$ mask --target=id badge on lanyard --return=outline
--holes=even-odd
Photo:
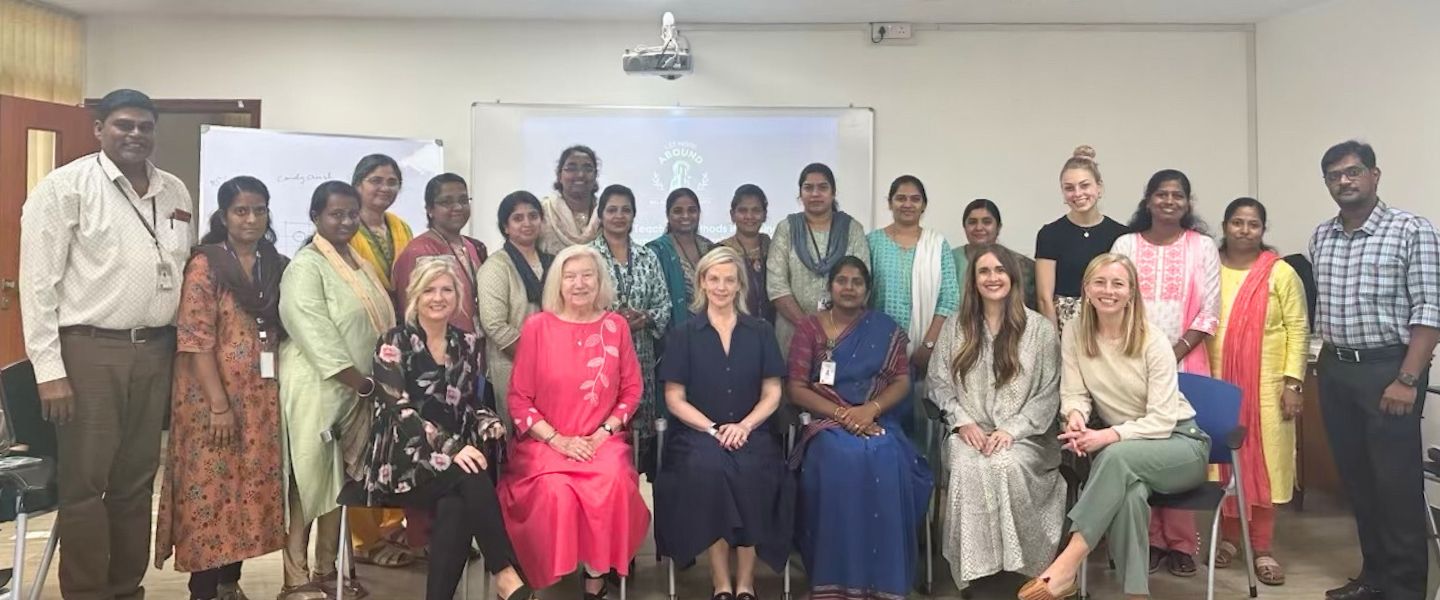
[[[271,349],[266,331],[262,329],[259,333],[260,344],[261,348],[260,357],[260,374],[263,379],[274,379],[276,376],[276,364],[275,353]]]

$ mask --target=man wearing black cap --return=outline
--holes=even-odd
[[[144,598],[141,582],[148,564],[153,483],[158,464],[162,422],[169,400],[181,277],[191,243],[191,198],[182,181],[150,163],[157,115],[152,101],[142,92],[123,89],[106,94],[97,107],[94,128],[102,150],[54,170],[33,189],[23,207],[20,267],[20,297],[27,353],[34,366],[45,417],[57,426],[60,462],[58,466],[60,559],[59,576],[63,596],[68,600]]]

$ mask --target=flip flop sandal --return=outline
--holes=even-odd
[[[1217,569],[1224,569],[1230,567],[1235,557],[1238,553],[1238,549],[1232,542],[1222,540],[1216,548],[1216,552],[1213,567]]]
[[[1254,562],[1257,578],[1262,584],[1273,586],[1279,586],[1285,584],[1285,576],[1282,566],[1271,556],[1258,556]]]
[[[380,540],[367,547],[355,550],[354,558],[357,563],[388,568],[404,568],[416,562],[416,557],[410,550],[392,542]]]
[[[1171,575],[1178,577],[1193,577],[1197,574],[1197,570],[1194,558],[1190,555],[1181,551],[1171,550],[1168,556],[1168,570]]]

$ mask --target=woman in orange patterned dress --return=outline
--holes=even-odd
[[[269,222],[269,192],[259,180],[242,175],[227,182],[219,189],[219,206],[185,270],[177,329],[178,351],[172,395],[172,420],[156,530],[155,563],[158,569],[173,554],[176,570],[191,573],[189,585],[192,600],[245,600],[238,585],[241,561],[280,550],[285,540],[279,407],[274,354],[282,333],[278,313],[279,279],[288,261],[276,251]]]

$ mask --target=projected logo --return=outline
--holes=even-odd
[[[661,192],[668,193],[682,187],[687,187],[698,193],[708,188],[709,180],[708,172],[703,171],[704,157],[700,152],[696,144],[689,142],[668,142],[657,160],[658,168],[652,174],[652,185]]]

